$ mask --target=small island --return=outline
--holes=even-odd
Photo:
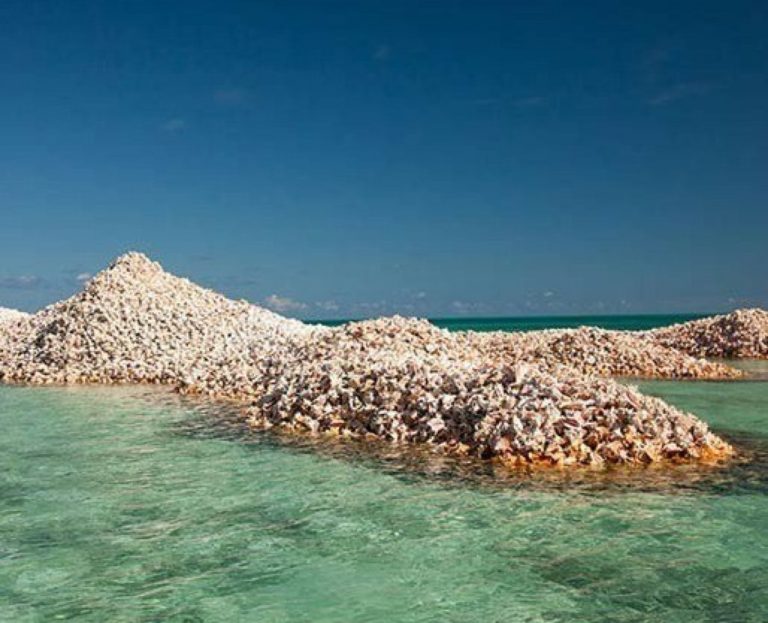
[[[243,301],[235,301],[166,272],[143,254],[133,252],[121,256],[87,283],[80,293],[31,315],[5,310],[0,317],[0,382],[31,384],[163,384],[184,393],[204,395],[237,403],[253,428],[292,430],[315,435],[382,440],[398,444],[426,444],[445,453],[493,459],[509,465],[584,466],[714,461],[730,457],[735,450],[698,418],[612,378],[735,379],[743,372],[701,356],[768,358],[768,311],[751,309],[645,332],[608,331],[592,328],[507,333],[449,332],[420,319],[396,316],[327,327],[302,323]]]

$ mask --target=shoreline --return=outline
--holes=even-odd
[[[749,462],[750,452],[728,442],[736,451],[726,456],[713,457],[709,460],[668,460],[638,464],[622,464],[618,463],[558,465],[547,462],[509,462],[498,458],[484,459],[470,454],[449,453],[428,444],[394,444],[376,437],[346,437],[333,434],[314,434],[307,430],[276,427],[266,428],[251,425],[243,416],[243,402],[231,397],[179,392],[175,386],[149,383],[135,383],[29,384],[0,382],[0,388],[84,392],[126,391],[132,399],[145,400],[154,406],[181,406],[207,419],[214,437],[219,430],[223,438],[232,438],[248,442],[252,434],[261,435],[286,448],[314,452],[344,460],[360,460],[386,463],[393,460],[407,462],[410,472],[428,477],[440,465],[461,481],[479,478],[488,485],[501,485],[509,480],[517,483],[535,481],[557,487],[574,479],[582,485],[609,486],[616,483],[646,486],[649,482],[643,475],[660,476],[673,482],[690,483],[684,476],[693,470],[697,481],[711,475]]]

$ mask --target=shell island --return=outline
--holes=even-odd
[[[756,308],[644,332],[612,331],[590,328],[509,333],[447,332],[424,320],[395,316],[328,327],[305,324],[243,301],[235,301],[168,273],[141,253],[127,253],[89,281],[80,293],[31,315],[0,308],[0,382],[29,384],[138,383],[170,385],[178,391],[234,401],[253,428],[271,428],[344,438],[377,439],[399,444],[426,444],[441,452],[496,460],[512,466],[598,466],[612,464],[638,465],[727,459],[736,451],[699,419],[611,378],[737,379],[744,374],[730,366],[702,358],[768,358],[768,312]]]

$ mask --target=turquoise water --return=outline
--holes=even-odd
[[[582,326],[591,326],[619,330],[645,330],[682,322],[703,317],[710,314],[667,314],[665,315],[608,315],[572,316],[503,317],[477,318],[466,317],[462,318],[430,319],[437,326],[451,330],[498,331],[525,331],[552,328],[574,328]],[[327,321],[317,321],[317,323],[332,326],[343,324],[348,320],[331,320]]]
[[[726,468],[532,474],[511,474],[481,463],[459,462],[379,446],[339,445],[250,433],[223,417],[220,407],[197,408],[172,394],[139,388],[0,388],[0,621],[187,621],[330,622],[601,621],[624,622],[768,622],[768,382],[690,383],[653,382],[642,387],[704,417],[739,446],[743,458]]]

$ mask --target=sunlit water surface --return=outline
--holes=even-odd
[[[488,465],[352,444],[336,445],[250,433],[224,418],[221,408],[198,408],[171,394],[144,389],[0,387],[0,620],[344,622],[589,621],[701,621],[768,622],[768,381],[727,383],[642,382],[641,387],[703,417],[739,447],[742,458],[726,467],[635,471],[513,474]]]

